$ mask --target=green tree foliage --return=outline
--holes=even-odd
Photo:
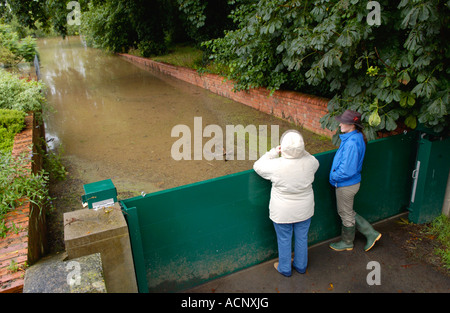
[[[49,33],[51,27],[58,34],[64,37],[68,34],[67,14],[70,12],[66,5],[73,0],[0,0],[0,17],[8,24],[16,20],[17,20],[24,29],[28,29],[36,31],[38,28],[45,33]],[[88,3],[93,2],[98,2],[98,0],[78,0],[77,2],[80,6],[82,11],[87,10]]]
[[[130,48],[138,48],[143,56],[147,57],[153,54],[163,54],[167,51],[168,41],[166,39],[167,35],[173,34],[174,24],[176,23],[174,1],[152,0],[148,1],[140,0],[104,0],[90,2],[87,7],[87,11],[83,12],[81,24],[82,27],[81,32],[86,35],[87,43],[92,46],[115,52],[126,52]]]
[[[236,89],[247,89],[262,86],[275,90],[282,88],[312,93],[331,98],[328,107],[329,113],[321,119],[322,126],[334,131],[339,126],[333,117],[348,108],[361,112],[367,138],[374,139],[377,131],[393,131],[400,121],[413,128],[422,123],[438,132],[449,126],[449,73],[448,62],[449,8],[450,2],[437,0],[424,0],[378,1],[381,8],[381,25],[370,25],[366,19],[371,10],[367,8],[368,1],[356,0],[326,0],[304,1],[282,0],[262,0],[258,1],[236,1],[240,5],[231,13],[238,29],[226,33],[224,37],[204,43],[214,61],[227,67],[226,76],[236,82]]]
[[[24,79],[20,79],[19,77],[4,70],[0,69],[0,109],[12,109],[27,112],[33,111],[36,112],[40,111],[47,102],[44,94],[45,86],[43,83],[32,80],[28,81]]]
[[[48,28],[50,25],[50,19],[51,13],[49,10],[45,0],[0,0],[0,14],[6,22],[10,22],[15,15],[21,24],[26,27],[35,28],[35,24],[37,21],[41,22],[44,28]]]
[[[200,42],[214,38],[223,36],[225,29],[229,30],[234,28],[234,24],[232,20],[229,16],[234,8],[234,3],[230,3],[226,0],[217,0],[213,1],[203,0],[177,0],[181,14],[181,22],[189,37],[196,42]]]
[[[213,1],[201,0],[80,0],[75,1],[81,12],[81,32],[86,35],[88,44],[100,48],[116,52],[122,52],[132,48],[138,48],[146,56],[165,53],[169,44],[190,41],[196,43],[223,35],[223,30],[233,28],[233,23],[228,17],[233,6],[228,4],[228,0],[217,0]],[[71,0],[34,0],[30,1],[14,0],[0,0],[0,17],[7,23],[17,20],[21,25],[34,29],[38,27],[46,32],[51,28],[64,37],[70,32],[75,32],[73,26],[68,27],[68,16],[74,9],[72,4],[68,6]]]
[[[136,33],[131,31],[131,22],[126,11],[123,1],[117,0],[109,0],[105,1],[93,1],[88,4],[88,10],[83,12],[81,19],[81,31],[84,35],[89,46],[117,52],[123,52],[130,46],[131,46],[136,37]]]
[[[6,66],[15,65],[23,61],[32,62],[36,53],[36,43],[34,39],[29,36],[22,39],[20,39],[17,33],[13,31],[12,27],[4,24],[0,24],[0,63]]]
[[[89,2],[82,16],[82,33],[86,35],[88,44],[116,52],[123,52],[132,47],[140,50],[143,56],[158,55],[164,54],[172,43],[187,41],[199,42],[222,35],[224,29],[232,26],[231,20],[227,18],[230,10],[226,0],[215,1],[197,0],[193,1],[175,0],[101,0]]]
[[[9,152],[12,150],[14,139],[15,134],[21,131],[24,126],[25,112],[21,111],[6,109],[0,109],[0,153],[5,152]]]
[[[34,203],[41,214],[45,205],[50,203],[52,199],[49,195],[48,188],[48,176],[46,172],[42,171],[36,174],[29,172],[26,167],[29,161],[30,156],[22,155],[18,157],[14,157],[9,153],[0,153],[0,190],[3,190],[0,194],[0,226],[6,214],[19,206],[28,202]],[[4,236],[4,229],[0,229],[0,237]]]

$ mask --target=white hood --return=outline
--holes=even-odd
[[[304,142],[303,138],[300,133],[291,130],[282,135],[281,142],[281,152],[283,157],[286,158],[292,159],[296,158],[300,158],[303,154],[305,150]]]

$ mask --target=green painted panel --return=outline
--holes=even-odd
[[[112,199],[115,202],[117,202],[117,193],[116,188],[110,179],[100,181],[84,185],[83,187],[85,194],[81,196],[82,202],[87,203],[89,208],[91,209],[93,208],[93,204],[101,202],[108,199]]]
[[[337,213],[336,206],[335,189],[329,182],[329,175],[333,159],[336,151],[335,150],[315,155],[320,164],[319,168],[315,175],[315,179],[313,184],[315,203],[315,208],[314,215],[312,218],[309,234],[309,245],[314,244],[337,236],[340,232],[340,219]]]
[[[416,155],[417,137],[416,133],[412,132],[405,135],[399,135],[370,142],[367,146],[366,155],[363,166],[361,187],[355,199],[355,211],[371,222],[375,222],[406,211],[409,204],[412,185],[412,172],[414,165]]]
[[[137,207],[139,214],[139,226],[142,234],[142,243],[147,271],[149,290],[161,292],[174,291],[192,286],[200,282],[229,273],[274,257],[276,253],[273,227],[268,217],[268,204],[271,185],[251,170],[224,177],[130,199],[123,201],[124,208]]]
[[[420,139],[418,150],[417,162],[420,162],[420,167],[417,176],[417,186],[416,191],[409,208],[410,212],[409,217],[410,221],[416,223],[425,223],[430,222],[442,213],[442,209],[450,168],[450,138],[443,139],[438,137],[430,136],[429,138],[425,137]]]
[[[148,287],[146,275],[146,266],[145,261],[143,255],[142,240],[141,231],[139,225],[139,220],[137,211],[138,210],[134,207],[127,209],[126,214],[126,218],[129,228],[130,239],[132,250],[133,257],[133,261],[135,266],[136,278],[139,292],[148,292]]]

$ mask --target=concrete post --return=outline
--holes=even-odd
[[[97,210],[89,209],[78,210],[64,214],[64,236],[67,254],[69,259],[77,258],[83,256],[95,253],[100,253],[102,261],[105,280],[106,288],[109,293],[133,293],[138,291],[128,229],[125,219],[120,209],[120,205],[117,203],[112,207],[108,208],[109,211],[101,209]]]

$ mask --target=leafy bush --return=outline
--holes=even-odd
[[[197,43],[222,36],[225,29],[230,29],[234,28],[232,20],[229,16],[231,12],[235,9],[234,1],[220,0],[211,1],[205,0],[177,0],[178,6],[177,14],[180,18],[180,23],[187,35]]]
[[[420,123],[438,132],[448,129],[450,122],[448,113],[450,109],[449,74],[448,60],[450,53],[448,37],[449,11],[450,2],[435,0],[402,0],[397,1],[379,0],[381,20],[380,25],[367,23],[368,16],[372,11],[367,8],[368,1],[355,0],[327,1],[322,0],[306,1],[264,0],[257,1],[235,0],[241,5],[231,14],[239,28],[226,33],[224,37],[204,43],[213,60],[228,67],[228,77],[236,82],[236,89],[245,89],[263,86],[273,90],[287,87],[304,92],[315,90],[314,94],[332,98],[327,107],[330,113],[321,119],[322,126],[334,131],[339,126],[334,117],[349,108],[361,112],[366,135],[369,140],[374,139],[377,131],[391,131],[397,128],[397,123],[401,122],[413,129]]]
[[[138,48],[144,56],[163,53],[167,52],[167,47],[164,37],[163,24],[166,24],[161,19],[166,18],[166,14],[162,8],[167,2],[158,0],[148,1],[105,0],[100,2],[89,2],[87,7],[89,11],[83,12],[80,31],[86,37],[86,43],[90,46],[114,52],[125,52],[131,48]]]
[[[159,43],[150,41],[141,41],[137,46],[141,54],[141,56],[145,57],[149,57],[153,55],[161,55],[167,53],[167,46],[164,44]]]
[[[0,152],[10,152],[13,146],[14,136],[11,136],[11,134],[6,128],[0,127]]]
[[[13,144],[15,134],[21,131],[24,127],[24,123],[25,113],[22,111],[13,110],[5,109],[0,109],[0,152],[8,152],[12,150]]]
[[[30,202],[34,203],[41,212],[42,208],[52,200],[48,193],[48,175],[43,171],[37,174],[30,173],[25,167],[28,164],[30,157],[23,155],[16,158],[12,157],[9,153],[0,153],[0,190],[3,190],[0,194],[0,222],[6,213],[25,203]]]
[[[28,36],[21,40],[19,38],[18,34],[13,31],[12,27],[8,25],[0,24],[0,63],[3,63],[5,65],[14,65],[19,63],[24,60],[27,62],[32,62],[36,53],[36,41],[32,37]]]
[[[124,52],[133,42],[133,36],[130,18],[127,14],[125,5],[119,1],[109,0],[104,2],[98,3],[89,2],[87,11],[82,13],[81,31],[85,36],[87,44],[95,48],[99,48],[114,52]]]
[[[17,133],[21,131],[23,129],[24,125],[25,112],[16,110],[4,109],[0,109],[0,127],[6,128],[9,131],[13,133]]]
[[[26,112],[35,111],[40,111],[46,103],[46,99],[43,93],[45,86],[43,83],[32,80],[33,81],[28,81],[6,71],[0,68],[0,108],[18,110]]]

